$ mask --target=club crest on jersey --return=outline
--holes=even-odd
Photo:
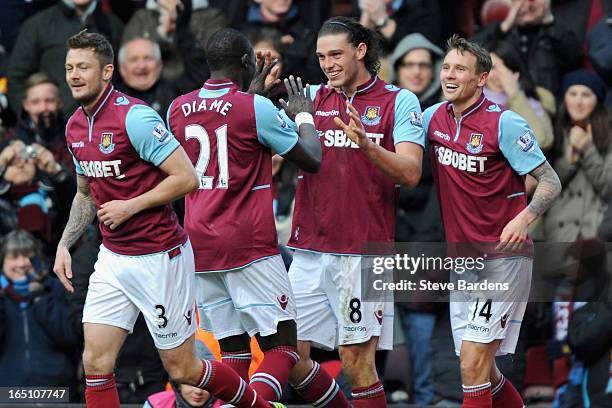
[[[523,152],[527,152],[532,151],[535,145],[535,138],[532,136],[530,131],[527,131],[524,133],[518,138],[517,143],[520,147]]]
[[[107,154],[111,153],[114,149],[115,148],[115,144],[113,142],[113,133],[111,132],[103,132],[101,135],[101,140],[99,145],[99,149],[102,153]]]
[[[476,133],[472,133],[470,136],[469,142],[466,144],[466,148],[470,153],[475,154],[479,153],[482,151],[483,147],[483,134]]]
[[[381,120],[380,111],[380,106],[367,106],[364,113],[361,117],[363,124],[370,126],[374,126],[379,124]]]

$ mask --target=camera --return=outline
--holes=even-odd
[[[36,150],[33,146],[29,145],[26,145],[22,150],[20,154],[21,158],[24,160],[32,159],[36,159],[37,158],[37,154]]]

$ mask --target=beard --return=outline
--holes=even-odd
[[[73,93],[73,98],[80,104],[86,106],[90,104],[96,100],[102,91],[104,86],[100,85],[90,91],[75,97]]]

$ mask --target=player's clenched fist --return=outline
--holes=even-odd
[[[53,270],[58,277],[61,282],[68,292],[73,293],[74,289],[71,281],[72,277],[71,262],[71,256],[67,248],[62,245],[58,245]]]
[[[102,204],[100,209],[97,211],[98,220],[108,227],[113,230],[119,226],[134,215],[136,212],[132,203],[128,200],[113,200]]]

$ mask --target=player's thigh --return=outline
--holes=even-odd
[[[296,321],[296,307],[287,271],[280,255],[275,255],[260,260],[236,271],[227,272],[223,276],[226,287],[230,294],[236,311],[245,330],[251,336],[257,334],[263,337],[277,334],[279,322]]]
[[[167,349],[158,349],[159,355],[164,367],[170,376],[172,380],[181,383],[185,383],[194,385],[198,378],[201,365],[197,356],[195,345],[194,336],[192,335],[179,345],[173,348]]]
[[[328,297],[328,292],[326,285],[334,283],[326,282],[326,271],[329,255],[300,250],[296,250],[289,271],[289,277],[297,309],[297,327],[298,341],[305,342],[311,342],[318,347],[329,350],[335,348],[337,344],[337,319],[333,311],[331,300]]]
[[[234,307],[233,301],[225,282],[225,274],[228,272],[212,272],[210,273],[201,273],[196,276],[196,295],[199,313],[200,313],[200,327],[204,330],[213,334],[216,339],[220,341],[228,338],[245,334],[246,332]]]
[[[126,294],[142,313],[157,348],[162,349],[169,349],[176,348],[195,333],[195,270],[193,254],[190,242],[188,240],[185,244],[169,252],[139,257],[127,257],[126,265],[120,270],[120,281]]]
[[[377,343],[378,349],[392,349],[393,343],[393,330],[394,310],[392,300],[387,293],[383,295],[370,293],[367,297],[362,291],[362,263],[371,261],[370,257],[331,255],[327,270],[326,290],[338,322],[338,345],[345,345],[366,343],[373,337],[378,337]]]
[[[131,332],[138,316],[139,311],[135,304],[130,300],[117,276],[118,269],[122,268],[124,258],[101,247],[94,267],[94,271],[90,277],[83,313],[82,322],[116,327]]]

